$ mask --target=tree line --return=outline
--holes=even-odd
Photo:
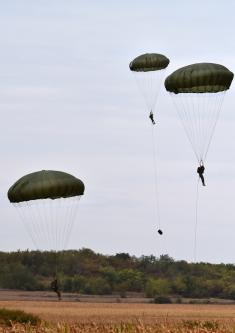
[[[0,252],[0,288],[26,290],[49,290],[51,282],[55,276],[55,272],[58,272],[60,286],[63,291],[84,294],[97,295],[118,294],[123,297],[129,292],[136,292],[144,294],[146,297],[169,296],[196,298],[218,298],[235,299],[235,266],[231,264],[189,263],[185,261],[176,261],[168,255],[162,255],[158,258],[152,255],[139,257],[131,256],[127,253],[118,253],[115,255],[107,255],[96,253],[89,249],[63,251],[58,253],[34,251]]]

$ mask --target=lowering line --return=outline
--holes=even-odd
[[[159,235],[162,235],[163,233],[161,227],[160,211],[159,198],[158,180],[157,163],[157,150],[155,136],[155,121],[150,118],[152,122],[153,126],[152,127],[152,153],[153,161],[154,181],[154,195],[155,199],[154,210],[154,215],[157,221],[157,228]]]
[[[194,262],[196,262],[197,256],[197,237],[198,219],[199,200],[199,182],[201,181],[203,186],[206,186],[203,174],[205,169],[203,160],[201,158],[199,167],[197,168],[197,172],[199,176],[197,181],[196,192],[195,212],[195,216],[194,235],[194,248],[193,252]]]
[[[196,194],[195,211],[195,217],[194,234],[194,247],[193,251],[194,263],[196,263],[197,257],[197,237],[198,221],[198,216],[199,200],[199,180],[200,180],[199,176],[197,181],[196,188]]]

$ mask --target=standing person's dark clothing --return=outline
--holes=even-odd
[[[151,110],[149,117],[151,119],[153,126],[155,124],[154,115],[152,111]]]
[[[57,294],[58,298],[58,300],[61,300],[61,292],[60,292],[57,279],[55,278],[51,283],[51,289]]]
[[[202,185],[205,186],[206,186],[205,183],[204,176],[203,175],[205,168],[203,165],[199,166],[197,169],[197,173],[198,173],[200,178],[202,182]]]

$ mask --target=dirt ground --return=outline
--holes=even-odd
[[[101,296],[85,295],[81,295],[73,293],[62,293],[62,298],[64,302],[68,301],[73,302],[78,302],[101,303],[149,303],[150,299],[142,297],[137,294],[126,298],[122,298],[118,295],[114,296],[114,295]],[[16,301],[56,301],[57,297],[55,293],[51,291],[20,291],[12,290],[0,289],[0,301],[5,301],[9,300]]]

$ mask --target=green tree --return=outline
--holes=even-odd
[[[150,278],[147,282],[146,284],[145,291],[147,297],[154,297],[158,295],[167,295],[169,294],[171,290],[169,282],[166,280],[158,278],[159,279],[154,278]]]

